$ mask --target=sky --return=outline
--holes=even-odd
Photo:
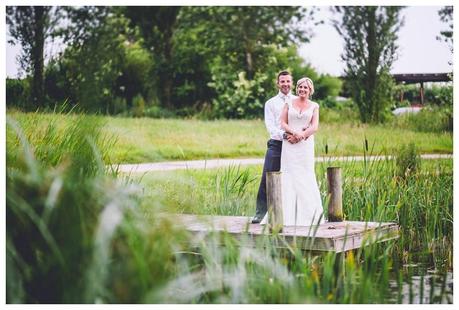
[[[401,15],[405,17],[405,25],[400,29],[398,42],[399,47],[398,58],[393,65],[391,73],[439,73],[452,71],[452,66],[448,63],[452,61],[452,55],[446,43],[436,40],[441,30],[447,30],[447,25],[440,21],[438,14],[440,6],[410,6],[403,9]],[[323,19],[326,23],[314,27],[313,30],[315,34],[309,43],[300,46],[299,51],[300,55],[320,73],[325,73],[338,76],[343,73],[344,64],[340,56],[343,50],[343,41],[330,23],[331,14],[328,6],[321,6],[316,19]],[[16,59],[21,47],[6,43],[6,76],[11,77],[17,77],[19,68]],[[48,54],[56,53],[61,48],[58,44],[48,47]]]
[[[405,23],[399,32],[399,38],[397,42],[399,46],[398,59],[394,62],[391,73],[435,73],[448,72],[452,71],[452,66],[447,62],[451,62],[453,57],[446,43],[436,40],[436,38],[442,30],[447,30],[446,23],[441,22],[437,13],[441,7],[437,6],[411,6],[403,9],[401,14],[405,19]],[[332,15],[329,10],[329,7],[319,7],[320,11],[317,15],[317,19],[323,19],[325,23],[314,28],[315,36],[312,38],[310,43],[302,46],[299,51],[302,57],[321,73],[327,73],[337,76],[343,74],[344,64],[341,59],[341,55],[343,50],[343,42],[338,34],[329,21]]]

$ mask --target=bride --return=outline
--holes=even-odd
[[[308,98],[314,93],[314,87],[311,79],[305,77],[297,81],[296,91],[298,98],[286,103],[280,116],[282,128],[288,133],[294,135],[299,142],[294,144],[290,143],[286,140],[283,140],[281,159],[282,185],[282,200],[283,222],[284,226],[308,226],[323,223],[323,209],[314,169],[314,133],[318,130],[319,116],[319,105]],[[267,219],[267,215],[261,223],[266,225]]]

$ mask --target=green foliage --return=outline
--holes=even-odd
[[[260,117],[263,110],[264,103],[259,99],[263,97],[265,90],[262,85],[268,78],[266,74],[261,73],[254,76],[252,80],[247,80],[245,72],[240,72],[236,78],[231,79],[231,75],[228,75],[228,72],[215,70],[212,75],[214,82],[208,83],[214,89],[217,94],[217,98],[213,100],[213,106],[214,112],[218,117],[231,118],[239,118]]]
[[[205,83],[211,89],[206,94],[215,94],[213,98],[204,98],[203,102],[212,101],[214,117],[241,118],[262,117],[264,103],[270,96],[276,92],[275,81],[278,71],[291,66],[304,67],[294,46],[287,48],[291,43],[301,41],[307,43],[311,30],[305,26],[313,22],[313,10],[309,11],[304,8],[293,7],[188,7],[182,9],[178,18],[176,48],[180,55],[185,55],[199,64],[204,63],[207,69],[196,83],[189,83],[191,90],[195,85]],[[309,12],[310,19],[305,18]]]
[[[113,211],[126,202],[117,185],[103,176],[105,169],[102,159],[108,150],[101,154],[97,153],[97,146],[107,146],[110,142],[101,136],[101,125],[89,118],[80,117],[64,131],[65,137],[59,132],[53,122],[42,132],[38,132],[28,139],[15,121],[8,118],[6,191],[7,221],[7,302],[18,303],[55,303],[94,302],[85,296],[87,267],[92,258],[92,249],[95,245],[93,237],[97,233],[98,215],[106,205],[114,204]]]
[[[57,25],[50,23],[52,37],[61,39],[65,43],[66,49],[50,61],[45,69],[44,87],[46,95],[43,102],[50,107],[58,106],[64,101],[71,107],[78,106],[83,112],[113,114],[132,115],[133,97],[140,95],[145,99],[145,110],[141,115],[191,117],[208,119],[217,117],[238,118],[262,118],[264,101],[276,93],[275,78],[280,69],[290,69],[296,79],[307,76],[315,81],[317,101],[339,93],[340,83],[337,78],[318,75],[313,68],[299,57],[295,44],[308,42],[312,33],[315,9],[296,7],[123,7],[85,6],[80,7],[56,7],[52,17],[66,19],[66,23]],[[21,25],[20,21],[11,19],[10,27]],[[31,106],[30,102],[24,99],[27,107]]]
[[[448,29],[449,30],[444,30],[440,32],[440,36],[437,37],[437,40],[446,42],[448,45],[451,51],[452,54],[453,52],[453,6],[443,6],[438,12],[439,17],[440,15],[440,20],[445,23],[447,23]]]
[[[48,6],[6,6],[6,21],[9,27],[9,33],[13,39],[8,43],[16,44],[20,44],[22,48],[19,58],[20,67],[27,73],[31,73],[30,92],[30,105],[29,109],[34,110],[40,107],[45,107],[44,88],[44,60],[45,40],[49,39],[59,18],[58,9]]]
[[[453,204],[451,161],[424,161],[417,166],[417,173],[401,183],[396,176],[397,165],[395,160],[339,162],[331,160],[315,165],[321,192],[325,196],[327,192],[325,174],[327,166],[341,166],[343,170],[343,203],[346,219],[350,221],[367,221],[396,222],[400,225],[401,235],[398,241],[372,245],[342,255],[328,254],[318,257],[289,246],[285,252],[275,248],[276,244],[288,245],[282,239],[275,236],[258,241],[254,251],[246,245],[243,237],[236,243],[224,234],[219,236],[212,233],[206,237],[196,238],[192,244],[193,252],[187,255],[195,259],[189,261],[182,258],[182,269],[164,288],[149,296],[148,302],[209,303],[232,302],[257,303],[275,302],[294,303],[312,302],[331,303],[402,303],[415,302],[410,294],[426,294],[421,287],[408,295],[409,283],[419,278],[418,274],[435,267],[441,275],[452,268]],[[245,168],[238,172],[234,168],[211,170],[191,170],[144,175],[141,179],[145,192],[153,194],[145,199],[151,201],[154,196],[173,208],[175,212],[229,215],[245,215],[253,213],[258,181],[246,184],[246,192],[239,201],[248,203],[240,208],[222,207],[217,203],[210,203],[213,199],[228,192],[227,199],[231,201],[239,191],[237,185],[245,174],[260,176],[261,166]],[[430,302],[446,302],[445,291],[430,285]],[[222,180],[225,186],[214,185],[214,180]],[[415,277],[410,266],[415,266],[418,271]],[[280,270],[284,270],[284,276],[279,278]],[[435,295],[444,296],[439,299],[432,297]],[[395,294],[399,289],[401,296]],[[296,280],[290,280],[292,274]]]
[[[342,57],[346,64],[345,73],[350,92],[354,101],[359,108],[361,121],[365,123],[370,122],[383,122],[387,117],[388,109],[391,105],[393,83],[390,76],[390,69],[395,58],[397,48],[396,41],[398,37],[397,32],[404,22],[399,18],[401,7],[353,6],[337,7],[335,10],[343,19],[334,21],[335,28],[342,37],[345,43],[344,53]]]
[[[424,98],[425,104],[422,110],[417,113],[410,113],[392,118],[392,124],[399,128],[405,128],[423,132],[453,132],[453,86],[448,84],[439,86],[435,85],[429,85],[429,87],[424,88]],[[420,102],[420,89],[415,85],[398,85],[394,94],[400,97],[400,93],[403,93],[404,100],[402,103],[398,102],[398,106],[407,106],[411,103],[416,103]]]
[[[453,116],[451,108],[444,108],[433,106],[426,106],[420,111],[416,113],[406,113],[406,114],[393,117],[391,123],[394,127],[399,128],[403,128],[408,129],[419,132],[432,132],[437,133],[448,132],[453,133]]]
[[[449,84],[439,86],[434,84],[424,86],[424,103],[430,105],[435,106],[439,106],[448,107],[452,108],[453,102],[453,86]],[[394,96],[394,100],[398,106],[405,106],[410,104],[408,103],[415,103],[419,104],[421,102],[420,93],[420,89],[419,85],[415,85],[411,84],[407,85],[400,84],[395,87]],[[404,102],[400,104],[399,100],[402,92],[404,101]]]
[[[138,41],[134,43],[129,43],[122,45],[125,51],[124,58],[120,64],[121,75],[116,79],[116,84],[113,90],[115,94],[125,99],[129,110],[133,105],[133,98],[136,96],[142,96],[145,98],[150,98],[154,96],[153,91],[153,83],[149,78],[154,66],[152,56],[146,49],[142,48]]]
[[[138,95],[133,98],[133,100],[132,115],[135,117],[140,117],[144,116],[145,110],[145,102],[144,98],[140,95]]]
[[[28,103],[29,93],[29,81],[26,79],[14,79],[6,78],[6,105],[9,107],[16,107],[21,108],[25,110],[29,109],[31,107],[26,103]]]
[[[330,103],[322,101],[320,110],[319,119],[321,124],[327,123],[330,124],[339,124],[345,123],[358,124],[360,120],[358,111],[353,104],[351,105],[347,104],[337,103],[334,101]]]
[[[59,68],[60,74],[69,84],[68,88],[72,89],[70,103],[77,104],[82,111],[91,112],[114,113],[113,102],[116,95],[115,91],[117,80],[121,73],[122,65],[125,59],[125,49],[124,44],[127,25],[126,19],[119,15],[109,7],[82,7],[78,8],[66,7],[66,12],[70,22],[62,31],[62,35],[70,45],[59,60]]]
[[[113,99],[113,114],[119,114],[125,112],[127,109],[127,103],[125,98],[117,97]]]
[[[221,57],[217,57],[211,67],[212,77],[212,81],[208,85],[215,90],[216,98],[212,101],[214,116],[220,118],[262,118],[264,111],[264,103],[278,92],[276,85],[277,74],[280,68],[285,68],[290,70],[296,79],[307,76],[316,81],[319,92],[318,96],[314,95],[314,99],[329,96],[338,93],[341,84],[338,79],[327,76],[321,76],[309,65],[304,62],[298,55],[295,47],[281,48],[271,45],[264,47],[265,51],[258,56],[264,59],[264,64],[262,70],[255,72],[252,79],[248,79],[246,71],[240,71],[236,77],[234,73],[235,68],[228,64],[228,62]],[[324,85],[320,84],[324,81]]]
[[[77,115],[67,114],[71,118],[70,122],[63,124],[59,124],[56,118],[49,117],[45,126],[41,127],[37,126],[37,117],[38,113],[34,113],[29,122],[21,122],[21,130],[14,120],[8,122],[12,124],[7,129],[7,166],[18,168],[23,166],[25,158],[20,157],[24,155],[30,156],[24,150],[25,141],[33,145],[30,151],[39,162],[46,167],[55,167],[68,161],[73,162],[72,168],[76,170],[66,169],[79,177],[84,178],[88,176],[96,175],[100,173],[99,169],[101,168],[100,161],[108,162],[111,147],[116,143],[113,137],[102,132],[103,123],[101,119],[93,116]],[[101,158],[97,158],[94,154],[94,148],[104,150],[98,154]]]
[[[122,11],[132,26],[136,26],[143,38],[143,43],[147,50],[152,51],[152,57],[155,64],[153,68],[151,77],[157,89],[157,94],[161,103],[167,108],[172,109],[172,96],[174,71],[173,42],[173,38],[176,26],[177,17],[181,8],[178,6],[129,6],[122,9]]]
[[[410,143],[409,145],[403,145],[397,150],[396,155],[396,165],[397,169],[396,173],[398,177],[404,179],[416,174],[420,167],[420,157],[417,151],[416,147],[414,143]]]
[[[343,82],[339,78],[326,74],[319,76],[314,82],[314,98],[319,99],[317,100],[337,97],[341,91]],[[309,75],[304,75],[307,76]]]
[[[435,179],[419,173],[402,184],[394,181],[394,167],[391,160],[361,163],[345,163],[343,184],[345,213],[348,220],[398,221],[402,232],[398,242],[377,244],[343,255],[329,254],[319,257],[290,246],[281,235],[267,236],[254,241],[249,235],[237,240],[225,233],[196,234],[183,231],[172,216],[160,205],[164,198],[157,190],[166,182],[165,188],[178,193],[177,200],[194,198],[194,206],[198,208],[202,198],[214,195],[225,207],[209,204],[217,212],[240,212],[235,203],[254,200],[258,183],[253,177],[253,171],[232,167],[217,171],[185,172],[196,177],[186,188],[156,174],[149,190],[106,175],[106,165],[101,159],[111,152],[110,144],[100,132],[101,124],[93,121],[98,117],[79,116],[73,119],[71,125],[50,122],[44,131],[39,131],[36,123],[22,123],[38,132],[34,135],[27,134],[8,117],[7,138],[6,208],[6,289],[7,303],[393,303],[400,302],[393,295],[394,290],[403,291],[406,287],[402,280],[397,282],[392,279],[416,280],[407,269],[418,262],[415,253],[442,274],[452,267],[453,200],[451,160],[449,165],[433,164],[417,172],[435,173]],[[451,292],[443,277],[439,284],[445,287],[441,290],[432,286],[427,302],[447,302]],[[325,192],[324,171],[331,163],[323,162],[317,168],[321,192]],[[184,177],[174,179],[183,185]],[[253,212],[253,203],[248,210]]]

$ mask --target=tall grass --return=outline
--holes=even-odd
[[[432,106],[428,106],[417,113],[409,113],[402,115],[393,118],[392,125],[396,128],[403,128],[413,130],[420,132],[438,132],[436,133],[448,132],[453,133],[453,118],[452,107],[443,107],[441,108]]]
[[[327,260],[323,258],[311,258],[308,267],[297,267],[298,260],[290,268],[313,268],[312,260],[319,261],[317,277],[321,280],[316,285],[328,285],[334,289],[324,288],[330,295],[319,295],[317,290],[311,296],[322,302],[419,302],[423,300],[447,302],[443,282],[438,288],[435,284],[415,287],[414,279],[419,276],[430,281],[437,277],[443,278],[452,268],[452,239],[453,227],[452,216],[453,212],[452,197],[452,160],[426,161],[419,162],[416,148],[402,147],[393,152],[400,155],[396,160],[387,159],[378,161],[365,161],[336,162],[332,158],[327,162],[316,164],[316,172],[320,186],[322,197],[326,198],[326,167],[331,166],[343,166],[343,203],[347,221],[396,222],[400,227],[400,237],[397,241],[387,244],[363,249],[357,253],[350,254],[354,258],[348,258],[354,265],[348,262],[345,273],[341,278],[326,264]],[[255,180],[248,185],[243,196],[238,196],[237,187],[232,187],[232,195],[225,191],[220,193],[213,180],[223,180],[229,177],[228,171],[237,171],[233,168],[204,171],[195,171],[191,170],[172,173],[173,178],[168,177],[171,173],[157,173],[144,176],[141,183],[147,191],[152,187],[159,189],[166,183],[167,192],[159,190],[154,193],[160,197],[174,197],[173,200],[163,199],[164,204],[180,204],[181,208],[173,210],[176,212],[224,215],[242,215],[251,216],[254,212],[256,191],[261,172],[261,166],[244,168],[232,176],[233,180],[241,179],[243,174]],[[241,208],[235,209],[215,203],[216,198],[223,193],[228,197],[239,197],[239,201],[244,203]],[[343,258],[338,256],[328,259],[342,262]],[[371,146],[368,146],[368,156],[372,155]],[[344,281],[349,286],[345,289],[340,281]],[[332,280],[323,280],[327,274]],[[383,283],[379,286],[371,287],[375,283]],[[174,186],[176,181],[181,182],[179,186]],[[394,297],[394,290],[400,294]]]
[[[406,226],[402,234],[409,234],[423,219],[429,227],[421,239],[416,235],[407,235],[405,241],[374,245],[344,255],[328,254],[322,257],[303,252],[285,243],[283,236],[267,236],[251,247],[249,235],[237,240],[225,233],[193,234],[186,232],[161,206],[166,199],[160,197],[161,191],[147,192],[132,182],[116,178],[117,171],[107,171],[104,159],[111,140],[100,133],[101,127],[83,118],[75,117],[73,127],[64,126],[58,130],[48,129],[28,137],[12,119],[8,119],[7,164],[7,236],[6,241],[7,303],[378,303],[404,301],[390,299],[391,273],[400,271],[399,281],[394,284],[403,297],[403,285],[409,276],[397,258],[408,245],[408,236],[413,240],[413,252],[418,239],[422,248],[424,239],[435,243],[434,261],[445,256],[438,251],[449,252],[449,223],[434,226],[429,223],[438,211],[422,209],[430,204],[453,199],[440,197],[442,193],[435,185],[429,185],[427,197],[419,198],[417,210],[427,212],[427,216],[409,213],[409,208],[384,212],[374,211],[369,207],[363,215],[384,219],[407,212],[400,224]],[[253,207],[248,200],[253,200],[259,175],[237,167],[232,167],[213,174],[195,175],[201,179],[187,181],[197,195],[193,196],[196,210],[205,193],[221,205],[214,213],[230,210],[234,214]],[[429,302],[441,302],[447,288],[429,292]],[[365,180],[374,182],[380,177],[370,164],[363,174]],[[155,188],[161,188],[161,182],[171,182],[165,187],[171,189],[177,184],[166,178],[149,183]],[[346,203],[346,214],[356,218],[362,215]],[[407,180],[405,191],[417,191],[418,187]],[[372,197],[355,194],[355,199],[370,202]],[[185,197],[191,193],[181,187],[175,190]],[[382,181],[371,190],[380,195]],[[440,237],[446,237],[444,247],[437,243]],[[413,202],[415,192],[402,203]],[[453,181],[446,178],[443,185],[447,188]],[[200,182],[208,184],[206,189],[198,189]],[[59,135],[61,129],[70,135],[66,138]],[[236,205],[239,200],[246,201],[242,207]],[[437,179],[445,172],[439,168]],[[285,250],[278,249],[277,244],[284,245]],[[408,263],[415,259],[409,255]],[[383,204],[374,205],[379,210]],[[224,205],[228,199],[234,202]],[[389,199],[396,196],[386,194]],[[375,201],[386,201],[380,197]],[[441,192],[433,196],[435,190]]]
[[[366,169],[345,168],[343,184],[343,203],[346,220],[384,222],[397,222],[401,229],[401,235],[398,243],[399,247],[394,253],[398,253],[399,259],[405,263],[419,261],[420,255],[429,260],[429,266],[442,270],[452,270],[453,194],[453,177],[451,168],[440,165],[435,165],[428,168],[427,164],[419,165],[417,169],[404,177],[400,177],[400,171],[407,171],[400,167],[403,161],[383,160],[369,162]],[[319,175],[324,176],[327,164],[323,163],[319,165]],[[321,192],[326,192],[326,184],[324,178],[321,184]]]
[[[401,236],[394,251],[402,263],[423,263],[432,268],[445,271],[452,269],[453,190],[452,160],[425,160],[417,163],[416,169],[413,169],[413,160],[418,161],[416,154],[408,154],[414,160],[407,159],[390,160],[337,162],[332,159],[326,162],[316,164],[316,173],[325,207],[327,205],[326,170],[328,166],[341,166],[343,170],[343,202],[345,218],[352,221],[393,222],[398,223],[401,229]],[[262,169],[260,166],[235,169],[234,167],[203,171],[193,170],[172,172],[157,172],[144,175],[139,182],[144,188],[147,200],[160,200],[162,205],[168,206],[173,212],[199,214],[250,216],[254,214],[257,190]],[[241,179],[252,180],[244,185],[244,192],[239,191],[239,187],[230,185]],[[219,184],[216,180],[225,180],[226,187]],[[395,153],[403,154],[403,147]],[[406,174],[407,168],[412,169],[412,173]]]

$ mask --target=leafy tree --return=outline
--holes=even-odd
[[[312,32],[308,26],[313,20],[313,10],[297,7],[186,7],[181,10],[179,15],[176,34],[181,35],[175,50],[181,50],[182,46],[186,46],[189,51],[194,48],[194,54],[201,55],[208,67],[209,75],[202,77],[208,80],[207,85],[217,94],[212,100],[212,104],[218,117],[257,117],[263,114],[263,104],[270,91],[275,90],[273,79],[279,70],[289,67],[289,61],[297,62],[299,58],[294,44],[302,42],[308,42]]]
[[[50,37],[52,31],[59,17],[58,10],[49,6],[8,6],[6,9],[6,20],[9,27],[9,33],[13,39],[8,42],[11,44],[20,44],[22,48],[21,54],[18,59],[21,68],[27,73],[32,75],[31,92],[31,98],[34,108],[44,107],[45,103],[44,98],[44,52],[46,39]]]
[[[121,74],[125,58],[125,44],[127,36],[127,21],[115,8],[109,7],[63,7],[67,21],[57,34],[64,38],[67,47],[59,60],[60,79],[65,80],[70,91],[70,101],[77,104],[85,111],[110,113],[114,111],[112,106],[116,96],[115,88],[118,79]]]
[[[312,32],[305,21],[308,13],[308,20],[313,21],[313,11],[302,7],[245,6],[243,7],[193,7],[185,8],[182,14],[182,27],[200,27],[200,34],[199,39],[214,52],[225,53],[225,58],[231,63],[236,63],[247,73],[247,77],[251,79],[255,73],[256,69],[262,65],[256,56],[263,51],[263,45],[274,44],[284,46],[294,43],[301,43],[308,42]]]
[[[453,42],[453,6],[446,6],[444,7],[438,11],[438,13],[442,22],[447,23],[449,29],[440,32],[440,36],[437,36],[437,40],[446,42],[452,54],[454,49]],[[450,76],[451,80],[453,79],[453,75],[451,72]],[[452,65],[452,61],[447,62],[451,65]]]
[[[333,8],[334,12],[342,18],[333,20],[333,25],[345,42],[342,57],[346,64],[345,73],[352,97],[359,109],[360,118],[363,123],[384,121],[384,113],[391,104],[391,88],[394,83],[391,79],[389,71],[395,59],[397,47],[396,43],[398,31],[403,24],[403,20],[399,15],[402,7],[391,6],[386,7],[373,6],[346,6]]]
[[[127,108],[130,109],[133,107],[133,98],[141,94],[144,98],[151,97],[150,92],[151,90],[150,73],[153,67],[153,61],[151,53],[144,49],[138,41],[126,43],[124,47],[125,51],[124,61],[121,64],[121,72],[116,81],[116,86],[114,89],[116,95],[125,99],[127,104]]]
[[[446,6],[444,7],[438,11],[438,13],[442,22],[447,23],[449,30],[445,30],[440,32],[440,36],[437,37],[437,40],[443,41],[447,43],[452,53],[453,51],[453,7],[451,6]]]
[[[174,70],[173,57],[173,37],[176,25],[176,21],[180,8],[177,6],[164,7],[156,6],[130,6],[123,9],[125,15],[130,21],[131,26],[137,26],[143,38],[143,42],[146,48],[151,51],[155,65],[152,74],[152,78],[156,83],[159,97],[164,106],[170,109],[172,108],[172,98]]]

